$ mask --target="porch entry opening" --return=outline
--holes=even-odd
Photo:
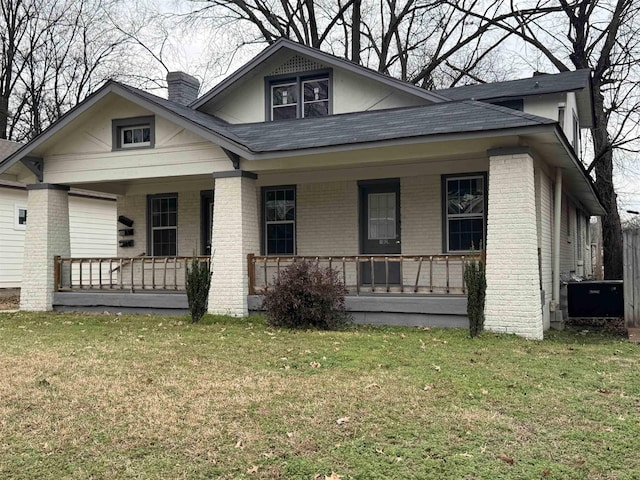
[[[399,179],[387,179],[375,181],[359,181],[360,213],[360,254],[367,255],[397,255],[401,253],[400,204],[400,184]],[[360,276],[362,285],[399,285],[401,281],[400,262],[385,262],[384,257],[372,262],[365,262],[360,265]]]
[[[201,210],[200,220],[201,230],[200,254],[202,255],[211,256],[213,220],[214,196],[214,190],[203,190],[200,195],[201,203],[200,211]]]

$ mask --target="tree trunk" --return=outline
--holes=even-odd
[[[361,0],[354,0],[352,8],[352,44],[351,61],[355,63],[360,64],[360,52],[361,44],[360,40],[361,32]]]
[[[622,230],[618,211],[617,198],[613,183],[613,155],[612,146],[607,131],[608,119],[605,115],[602,95],[598,89],[594,93],[594,107],[596,119],[596,127],[592,129],[596,163],[594,170],[596,175],[595,188],[607,213],[602,219],[604,279],[621,280],[623,276],[623,251]]]
[[[8,98],[0,95],[0,139],[7,139],[8,121]]]

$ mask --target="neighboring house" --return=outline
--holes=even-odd
[[[197,80],[181,72],[168,74],[169,100],[116,82],[108,82],[41,135],[0,164],[0,170],[29,185],[29,216],[27,249],[32,259],[20,306],[27,311],[70,308],[181,310],[185,305],[183,291],[185,258],[197,253],[211,259],[213,277],[208,311],[243,316],[260,306],[258,292],[293,257],[310,257],[341,272],[350,292],[347,303],[359,320],[447,325],[465,324],[466,300],[461,279],[463,265],[482,248],[487,256],[486,328],[540,339],[552,322],[561,321],[559,301],[560,272],[569,271],[590,275],[588,217],[605,213],[578,156],[580,129],[593,126],[590,72],[585,70],[491,84],[429,92],[294,42],[281,39],[199,99]],[[108,278],[95,282],[68,280],[69,243],[65,213],[68,186],[116,194],[123,238],[116,263],[108,265]],[[105,271],[105,260],[95,259],[87,267]]]
[[[111,195],[75,190],[69,193],[70,252],[72,257],[116,256],[116,197]],[[23,269],[25,236],[28,214],[27,204],[28,200],[27,188],[25,184],[15,181],[4,179],[0,175],[0,288],[17,288],[21,286]],[[0,158],[5,158],[21,147],[19,143],[0,139]]]

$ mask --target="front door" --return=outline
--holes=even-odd
[[[360,182],[360,253],[364,255],[393,255],[401,253],[400,204],[400,186],[399,179],[388,179],[379,181]],[[391,261],[387,263],[382,258],[377,261],[362,263],[360,268],[362,285],[371,285],[400,284],[400,263]]]
[[[199,254],[209,256],[211,255],[212,241],[213,214],[214,202],[214,194],[213,190],[205,190],[201,192],[201,253]]]

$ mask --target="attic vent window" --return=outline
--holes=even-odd
[[[147,116],[143,117],[138,117],[112,120],[112,146],[113,150],[144,148],[153,148],[155,141],[155,120],[154,116]]]
[[[272,120],[278,120],[325,116],[331,114],[330,74],[324,74],[311,77],[305,77],[299,76],[291,78],[279,78],[268,81],[268,90],[270,94],[270,104],[267,108],[267,119]]]

